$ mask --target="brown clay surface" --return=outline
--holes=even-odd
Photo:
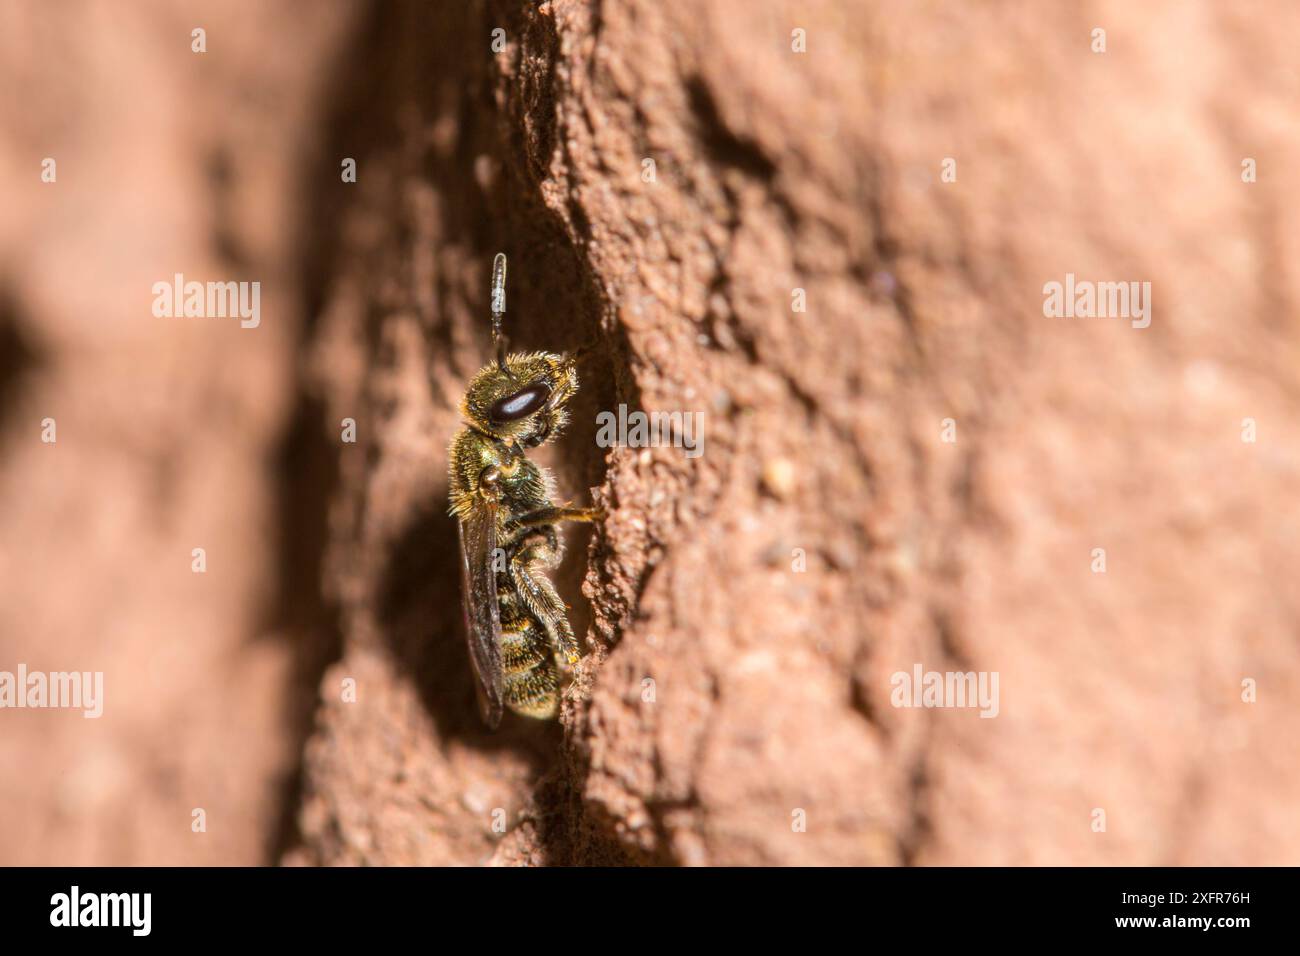
[[[100,722],[60,712],[0,712],[0,862],[394,864],[1296,864],[1299,527],[1291,500],[1300,474],[1300,223],[1297,10],[1286,4],[908,4],[601,1],[546,3],[231,4],[222,7],[6,4],[0,16],[0,183],[0,665],[105,670],[108,700]],[[446,448],[463,383],[487,357],[487,267],[496,250],[510,254],[509,333],[521,348],[594,348],[570,431],[545,453],[565,497],[609,508],[603,528],[573,532],[558,581],[590,649],[559,723],[480,726],[461,629],[455,527],[446,516]],[[262,327],[152,318],[149,285],[176,273],[263,281]],[[1153,323],[1044,317],[1042,285],[1065,277],[1152,282]],[[891,707],[890,675],[924,667],[1000,674],[1000,714]],[[705,412],[705,451],[597,447],[595,414],[623,403],[633,410]],[[207,26],[209,53],[189,52],[192,26]],[[41,157],[58,158],[58,184],[39,182]],[[44,416],[58,419],[58,445],[38,441]],[[190,573],[191,548],[207,548],[208,574]],[[342,158],[358,160],[358,183],[339,182]],[[190,832],[192,808],[208,809],[208,833]],[[340,442],[343,418],[356,420],[358,442]]]

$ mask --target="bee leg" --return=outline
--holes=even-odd
[[[565,606],[545,572],[558,564],[558,550],[551,540],[532,538],[515,552],[510,562],[510,574],[521,597],[543,625],[554,646],[569,665],[577,664],[581,657],[580,648],[567,618]]]
[[[516,520],[520,527],[532,527],[557,523],[561,521],[594,522],[601,520],[605,517],[605,511],[600,508],[547,507],[525,514]]]

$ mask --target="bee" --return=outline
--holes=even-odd
[[[469,651],[476,677],[479,706],[486,724],[495,729],[505,707],[526,717],[553,719],[558,712],[560,672],[580,661],[580,650],[562,602],[548,576],[563,556],[557,525],[565,521],[593,522],[604,516],[600,509],[559,506],[553,501],[553,478],[526,457],[526,452],[556,438],[569,420],[565,406],[578,390],[577,357],[563,353],[537,352],[508,354],[504,333],[506,257],[499,253],[494,260],[491,284],[491,327],[496,360],[479,370],[470,382],[460,405],[464,426],[450,442],[450,514],[458,520],[463,602]]]

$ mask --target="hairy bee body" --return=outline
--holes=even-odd
[[[577,390],[576,360],[569,355],[544,352],[506,354],[500,323],[505,309],[505,256],[496,256],[492,284],[493,337],[497,347],[497,361],[480,369],[468,386],[460,407],[466,425],[453,438],[449,449],[451,514],[458,520],[467,639],[485,721],[495,728],[505,706],[526,717],[551,718],[558,712],[561,663],[571,665],[580,661],[580,652],[563,604],[547,574],[558,565],[563,552],[557,528],[560,521],[594,521],[599,511],[555,505],[550,477],[526,457],[526,451],[552,440],[568,422],[565,405]]]
[[[577,646],[562,603],[545,573],[559,564],[563,552],[555,523],[523,527],[518,519],[553,508],[549,477],[517,449],[510,449],[492,437],[467,426],[455,436],[450,449],[452,514],[464,518],[479,506],[476,478],[494,467],[501,476],[496,514],[496,552],[490,556],[499,611],[499,634],[504,704],[516,713],[539,718],[554,717],[558,708],[559,678],[556,655],[573,664],[578,659]]]

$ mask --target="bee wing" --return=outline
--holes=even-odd
[[[493,559],[496,546],[497,506],[495,502],[480,502],[468,516],[459,522],[459,539],[462,564],[462,597],[469,653],[478,681],[478,696],[481,713],[486,723],[493,729],[500,723],[503,707],[504,684],[499,643],[501,629]]]

